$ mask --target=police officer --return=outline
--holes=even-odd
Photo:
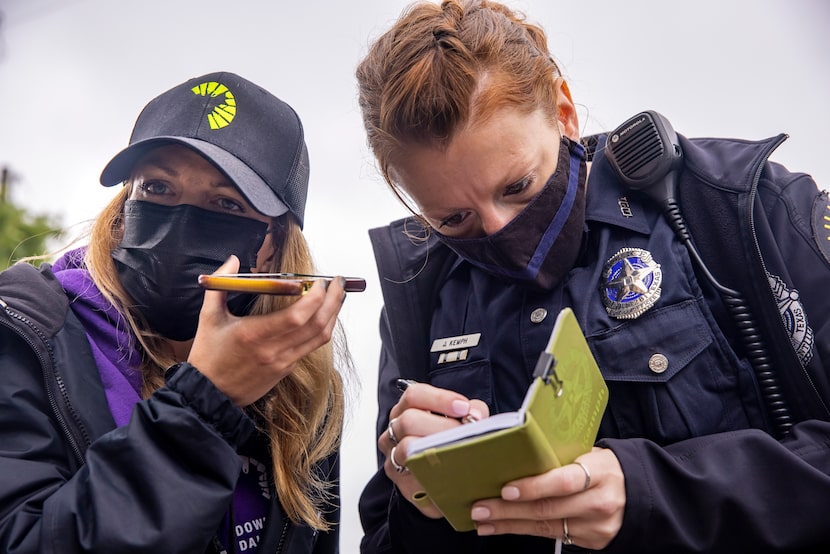
[[[830,272],[828,196],[807,175],[792,173],[768,159],[785,136],[757,142],[677,137],[658,113],[645,113],[609,135],[580,137],[574,102],[556,64],[549,57],[544,33],[504,6],[486,1],[451,0],[415,5],[374,43],[357,70],[361,106],[370,145],[389,184],[416,215],[371,232],[384,295],[378,425],[379,469],[360,497],[364,552],[551,552],[554,541],[613,552],[667,552],[806,551],[830,543],[826,516],[830,494],[830,384],[830,300],[825,292]],[[406,467],[406,448],[415,438],[456,425],[465,414],[481,417],[518,408],[560,308],[572,307],[608,384],[609,400],[596,447],[572,464],[504,484],[500,498],[482,499],[470,508],[477,531],[455,533],[430,501],[415,494],[421,486]],[[647,190],[633,190],[614,145],[649,127],[667,132],[668,181]],[[394,386],[399,377],[420,381],[401,394]]]

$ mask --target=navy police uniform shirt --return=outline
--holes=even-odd
[[[564,305],[572,307],[609,386],[609,403],[599,436],[612,438],[647,437],[663,445],[695,436],[751,427],[767,428],[755,377],[748,362],[736,353],[734,331],[718,296],[696,278],[691,259],[659,211],[650,201],[621,187],[601,155],[594,162],[589,176],[586,212],[587,227],[581,257],[562,285],[549,292],[536,292],[507,282],[460,261],[454,265],[441,289],[431,325],[430,383],[487,402],[492,414],[519,409],[540,352],[545,348],[558,312]],[[618,286],[624,281],[634,286]]]

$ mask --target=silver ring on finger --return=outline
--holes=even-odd
[[[397,446],[394,446],[391,451],[389,457],[390,462],[398,473],[403,473],[408,472],[408,468],[404,465],[398,464],[395,458],[395,455]]]
[[[569,534],[569,530],[567,521],[566,517],[562,519],[563,527],[563,532],[562,543],[565,545],[573,545],[573,540]]]
[[[585,479],[583,487],[583,492],[589,488],[591,481],[591,476],[589,471],[587,467],[583,463],[578,461],[574,461],[573,463],[581,467],[585,474]]]
[[[394,446],[398,444],[398,440],[395,435],[393,425],[397,419],[398,418],[394,418],[389,421],[387,428],[387,431],[390,439]]]

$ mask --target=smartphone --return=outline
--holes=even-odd
[[[240,274],[223,274],[199,275],[198,280],[199,285],[206,289],[245,292],[276,295],[301,295],[310,290],[314,283],[319,280],[331,281],[334,277],[330,276],[283,273],[244,273]],[[366,284],[365,279],[354,277],[346,277],[345,292],[361,292],[365,290]]]

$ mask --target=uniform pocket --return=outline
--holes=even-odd
[[[665,383],[682,370],[713,342],[708,324],[699,310],[695,301],[690,300],[682,303],[649,312],[640,318],[624,324],[606,333],[592,337],[590,341],[596,351],[595,355],[607,381],[635,381],[657,383]]]
[[[609,388],[609,406],[601,433],[605,436],[646,437],[661,443],[668,443],[703,434],[748,427],[748,420],[744,408],[746,393],[740,390],[747,382],[747,367],[739,362],[731,351],[725,351],[726,342],[712,327],[694,299],[655,310],[603,333],[588,338]]]
[[[479,360],[465,365],[454,365],[445,369],[440,369],[430,373],[430,383],[434,386],[455,391],[471,399],[479,399],[485,402],[493,414],[495,406],[493,395],[493,388],[491,366],[489,360]]]

